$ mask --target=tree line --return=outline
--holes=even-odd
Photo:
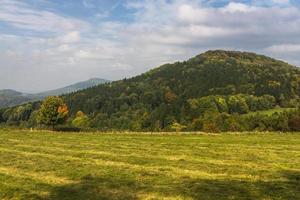
[[[91,114],[89,115],[80,110],[73,116],[69,114],[69,109],[61,97],[49,97],[39,105],[36,111],[30,103],[6,110],[0,110],[0,122],[6,125],[23,127],[28,128],[34,127],[43,128],[50,128],[60,130],[102,130],[106,131],[111,130],[152,131],[200,131],[211,132],[234,131],[300,131],[300,109],[295,108],[285,111],[281,111],[280,107],[276,105],[274,97],[267,95],[256,97],[252,95],[240,95],[220,96],[208,96],[195,99],[189,99],[185,105],[180,110],[177,117],[176,112],[177,108],[167,104],[162,104],[159,108],[154,110],[153,113],[142,112],[137,114],[135,119],[129,118],[132,116],[117,115],[109,116],[103,113]],[[274,109],[279,110],[269,114],[264,114],[256,111]],[[254,114],[247,115],[249,112]],[[180,118],[177,121],[176,117]],[[63,124],[64,126],[57,126]]]

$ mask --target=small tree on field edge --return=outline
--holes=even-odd
[[[60,97],[52,96],[50,96],[45,99],[40,108],[38,113],[37,120],[38,123],[41,124],[52,127],[53,129],[56,125],[60,124],[63,124],[67,119],[69,111],[67,106]]]

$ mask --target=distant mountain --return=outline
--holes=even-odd
[[[5,90],[0,90],[0,96],[5,96],[9,97],[22,95],[22,93],[14,90],[8,89],[3,89]]]
[[[103,79],[97,78],[93,78],[86,81],[79,82],[65,87],[53,90],[46,91],[41,93],[33,94],[36,96],[42,97],[51,96],[55,96],[70,93],[80,90],[85,89],[102,84],[110,82],[110,81]]]
[[[86,81],[79,82],[62,88],[56,89],[34,94],[27,94],[19,92],[14,90],[8,89],[0,90],[0,108],[9,107],[19,105],[28,102],[33,101],[40,100],[48,96],[56,96],[70,93],[96,86],[100,84],[106,83],[111,81],[109,81],[104,79],[97,78],[93,78]]]
[[[0,90],[0,108],[13,106],[25,103],[30,101],[31,99],[31,98],[25,95],[24,95],[20,92],[13,90],[6,89],[4,90]]]

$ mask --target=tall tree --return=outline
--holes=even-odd
[[[42,125],[50,126],[54,129],[55,125],[62,124],[66,121],[68,114],[68,108],[67,106],[60,97],[50,96],[51,97],[47,97],[41,106],[39,111],[38,114],[37,120],[39,124],[44,124]]]

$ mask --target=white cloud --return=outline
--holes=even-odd
[[[0,58],[1,66],[0,87],[28,88],[32,87],[38,90],[54,88],[73,82],[96,76],[111,79],[118,79],[139,74],[166,62],[171,62],[179,60],[183,60],[209,49],[229,49],[254,51],[270,55],[287,60],[295,64],[300,63],[299,55],[300,47],[300,13],[299,9],[290,5],[277,6],[288,1],[278,1],[272,7],[264,7],[256,4],[248,5],[240,3],[230,3],[224,7],[216,8],[207,6],[196,0],[148,0],[137,2],[129,1],[127,7],[136,11],[133,21],[104,21],[97,19],[97,23],[70,18],[43,10],[38,11],[33,9],[28,5],[14,1],[4,0],[7,8],[0,7],[0,20],[5,21],[16,27],[28,30],[49,33],[48,37],[28,36],[0,35]],[[8,74],[15,74],[9,79],[7,78]],[[23,77],[31,75],[31,79]],[[12,15],[15,8],[16,16]],[[34,84],[41,80],[41,84]]]
[[[18,1],[10,0],[2,0],[0,8],[0,21],[5,22],[8,24],[17,28],[34,31],[41,32],[56,32],[60,33],[66,31],[78,30],[79,29],[85,28],[89,25],[85,22],[77,19],[63,17],[54,13],[49,11],[32,9],[28,4],[22,3]]]
[[[62,36],[60,36],[54,39],[56,42],[61,43],[75,43],[80,41],[80,33],[77,31],[71,31],[73,32],[69,32]]]
[[[282,44],[278,45],[273,45],[265,49],[267,51],[274,53],[282,53],[295,52],[299,52],[300,54],[300,44]]]
[[[223,10],[223,11],[231,13],[239,13],[237,12],[244,13],[251,12],[252,10],[252,12],[256,10],[256,8],[252,6],[251,6],[241,3],[230,2]]]
[[[178,19],[179,19],[185,22],[197,23],[198,22],[203,22],[208,19],[209,13],[209,9],[196,9],[190,5],[184,4],[178,7]],[[212,9],[211,11],[213,11]]]
[[[282,5],[289,5],[290,4],[290,0],[272,0],[272,3]]]

